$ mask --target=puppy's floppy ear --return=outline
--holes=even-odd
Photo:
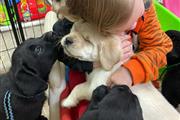
[[[90,103],[86,111],[83,115],[81,119],[79,120],[98,120],[99,109],[98,105],[101,101],[109,92],[109,88],[106,86],[102,85],[98,87],[97,87],[93,92],[92,98]]]
[[[93,92],[90,104],[89,105],[87,110],[89,111],[92,110],[98,109],[98,103],[102,101],[101,100],[109,93],[109,88],[106,86],[102,85],[98,87],[93,91]]]
[[[112,69],[113,66],[119,61],[120,61],[120,59],[122,55],[122,51],[120,45],[121,45],[120,40],[119,40],[114,37],[114,38],[104,40],[104,42],[103,40],[99,49],[101,50],[99,50],[100,62],[102,66],[105,70],[109,70]]]
[[[24,62],[23,61],[21,58],[19,58],[16,63],[17,63],[17,65],[13,67],[17,67],[13,70],[15,70],[14,74],[15,78],[15,81],[14,81],[18,90],[22,92],[21,93],[25,96],[33,96],[47,89],[47,84],[43,79],[38,76],[38,71],[36,69]]]

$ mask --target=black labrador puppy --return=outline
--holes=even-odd
[[[56,60],[57,59],[57,55],[58,53],[56,45],[59,38],[58,38],[56,34],[52,32],[48,32],[38,38],[32,38],[26,41],[18,47],[15,51],[12,56],[12,65],[9,71],[5,74],[0,76],[0,119],[3,120],[46,120],[48,119],[42,116],[41,117],[41,113],[44,102],[46,100],[45,91],[47,89],[48,85],[47,83],[49,74],[52,66]]]
[[[84,114],[80,120],[143,120],[142,111],[140,104],[136,95],[134,95],[128,87],[124,85],[115,86],[111,89],[107,87],[102,85],[94,90],[90,104],[88,107],[87,111]]]
[[[178,104],[180,104],[180,31],[170,30],[165,33],[172,39],[173,45],[173,50],[169,53],[167,55],[167,62],[168,66],[166,70],[166,72],[163,78],[162,85],[162,93],[169,102],[176,108],[178,107]]]

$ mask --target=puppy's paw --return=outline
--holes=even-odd
[[[61,103],[62,107],[71,108],[71,107],[75,107],[76,106],[78,102],[74,100],[66,98],[67,99],[64,99]]]

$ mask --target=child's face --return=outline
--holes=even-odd
[[[136,25],[138,18],[142,16],[145,10],[144,5],[144,4],[143,0],[131,0],[132,4],[134,4],[133,8],[132,13],[129,19],[126,23],[122,24],[113,30],[115,34],[118,34],[125,31],[134,29],[136,26]]]

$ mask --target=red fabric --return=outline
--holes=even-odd
[[[79,119],[86,109],[88,104],[90,103],[87,101],[81,101],[78,106],[70,109],[66,108],[64,108],[60,107],[60,120],[79,120]],[[85,74],[83,73],[71,70],[70,69],[69,76],[69,80],[67,84],[66,88],[63,92],[60,97],[60,100],[62,100],[68,96],[68,95],[71,91],[76,85],[85,81]]]

